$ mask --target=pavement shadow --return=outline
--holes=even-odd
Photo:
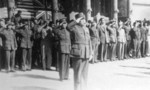
[[[150,67],[146,67],[134,66],[122,66],[120,67],[132,68],[145,69],[150,69]]]
[[[150,75],[150,72],[140,72],[143,74]]]
[[[42,87],[38,87],[34,86],[36,87],[32,86],[26,86],[24,87],[13,87],[13,90],[55,90],[57,89],[46,88]]]
[[[21,74],[16,74],[12,77],[25,77],[30,78],[41,79],[45,79],[50,80],[48,79],[58,81],[60,80],[57,78],[53,78],[40,75],[27,74],[19,75]]]
[[[146,78],[146,76],[134,75],[130,74],[118,73],[116,75],[124,76],[137,78]]]

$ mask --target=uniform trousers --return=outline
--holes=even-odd
[[[119,60],[123,60],[124,58],[124,47],[125,43],[123,42],[118,42],[118,54],[117,52],[118,55],[117,56]]]
[[[14,67],[15,63],[15,50],[5,50],[4,53],[5,51],[5,55],[6,63],[5,61],[6,70],[9,71],[14,70],[15,65]]]
[[[51,68],[52,62],[52,51],[50,46],[48,46],[42,45],[41,48],[42,57],[42,61],[43,69],[47,69],[45,68],[50,69]]]
[[[100,59],[102,62],[107,60],[107,57],[108,45],[107,43],[100,43]]]
[[[3,58],[2,52],[3,48],[2,50],[2,46],[0,46],[0,72],[2,68],[2,56]]]
[[[87,90],[87,81],[88,73],[89,61],[85,59],[77,58],[72,58],[73,63],[74,77],[74,90]]]
[[[116,59],[116,44],[117,43],[114,42],[110,43],[110,60],[112,60],[112,61]]]
[[[140,58],[141,56],[140,47],[141,49],[141,41],[139,40],[134,39],[133,41],[134,45],[134,49],[133,56],[135,58]]]
[[[61,53],[59,53],[59,58],[60,56],[59,60],[60,58],[59,63],[59,72],[60,80],[68,79],[69,75],[69,68],[70,62],[70,58],[69,54]]]
[[[145,57],[146,55],[146,41],[144,39],[141,44],[141,53],[142,57]]]
[[[92,50],[94,54],[93,56],[92,63],[96,62],[97,61],[98,53],[98,43],[92,43]]]
[[[147,56],[150,56],[150,35],[148,35],[147,38],[147,50],[146,53],[147,51]]]
[[[131,46],[131,40],[127,40],[127,42],[126,42],[124,47],[125,49],[124,48],[125,53],[124,58],[127,59],[129,58],[129,53],[131,48],[130,44]]]
[[[25,70],[31,70],[32,58],[32,48],[22,48],[22,69]]]

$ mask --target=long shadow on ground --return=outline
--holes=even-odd
[[[24,77],[37,79],[41,79],[54,80],[58,81],[60,79],[56,78],[53,78],[40,75],[27,74],[19,75],[21,74],[16,74],[12,77]]]
[[[34,86],[36,87],[32,86],[26,86],[24,87],[14,87],[13,90],[55,90],[57,89],[46,88],[42,87],[38,87]]]

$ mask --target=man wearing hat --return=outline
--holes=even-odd
[[[21,22],[22,18],[21,13],[22,15],[22,11],[19,10],[16,15],[15,14],[13,18],[12,16],[12,21],[16,24],[14,25],[19,25]]]
[[[48,26],[48,23],[46,23],[47,25],[41,29],[40,34],[41,32],[41,48],[42,62],[43,70],[51,70],[52,60],[52,36],[53,38],[52,28]]]
[[[54,31],[55,35],[57,35],[59,40],[59,46],[58,44],[59,50],[58,48],[59,52],[59,63],[58,61],[59,65],[59,73],[60,79],[61,81],[66,80],[68,79],[69,75],[69,71],[70,57],[70,51],[71,43],[70,36],[70,32],[66,29],[67,25],[66,18],[62,18],[61,20],[60,18],[59,24],[60,22],[60,27],[59,27],[55,30]]]
[[[108,47],[108,45],[110,41],[109,36],[107,29],[107,26],[104,18],[102,18],[99,20],[99,24],[97,26],[98,32],[99,30],[100,42],[100,58],[101,62],[107,61],[107,55],[108,51],[107,53]]]
[[[110,21],[108,24],[107,29],[109,34],[110,42],[110,60],[112,61],[116,60],[116,51],[117,37],[117,29],[115,28],[116,24],[116,22],[114,21]]]
[[[87,90],[87,82],[88,70],[89,62],[88,60],[90,59],[92,52],[91,54],[92,50],[91,41],[90,37],[89,30],[86,26],[85,15],[82,13],[80,13],[76,15],[76,20],[72,22],[68,25],[68,29],[70,30],[71,34],[72,47],[71,48],[71,57],[73,62],[74,78],[74,90]]]
[[[19,30],[15,30],[17,33],[21,35],[21,44],[20,44],[22,55],[22,69],[23,71],[30,70],[31,70],[32,55],[32,51],[33,41],[32,42],[33,35],[32,31],[30,29],[28,24],[26,22],[23,27]]]
[[[6,72],[13,72],[16,70],[14,69],[15,63],[15,52],[17,48],[17,44],[15,35],[12,29],[12,23],[9,22],[7,25],[7,27],[2,29],[0,32],[0,33],[2,36],[3,42],[4,40],[4,45],[3,46],[5,54],[6,64],[5,63],[6,67]]]

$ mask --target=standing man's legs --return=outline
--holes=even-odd
[[[64,75],[65,75],[64,79],[68,80],[69,76],[69,71],[70,59],[70,55],[68,54],[66,54],[65,65],[64,63],[65,71]]]
[[[141,47],[142,49],[141,54],[142,52],[142,57],[145,57],[146,55],[146,41],[142,41],[142,46]]]
[[[121,60],[122,59],[121,54],[122,56],[122,43],[120,42],[118,42],[118,60]]]
[[[45,46],[41,46],[41,52],[42,60],[42,64],[43,70],[46,70],[46,55]]]
[[[104,60],[104,44],[101,43],[100,46],[100,57],[102,63]]]
[[[32,48],[28,48],[27,51],[27,70],[31,70],[32,60]]]
[[[10,72],[10,50],[5,50],[5,57],[6,61],[5,64],[6,72]]]
[[[86,89],[87,87],[87,81],[88,71],[89,61],[87,60],[81,59],[73,58],[73,63],[74,77],[74,87],[75,89],[73,90],[88,90]]]
[[[82,59],[76,58],[72,58],[73,63],[74,77],[74,90],[80,90],[81,80],[82,66]]]
[[[17,51],[13,50],[10,52],[10,68],[13,73],[15,70],[15,52]]]
[[[125,44],[126,43],[122,43],[122,47],[121,54],[121,58],[123,61],[124,57],[124,52],[125,46],[124,48]]]
[[[46,50],[45,54],[46,52],[47,61],[46,59],[47,63],[46,68],[49,69],[51,69],[52,61],[52,52],[51,47],[47,47]]]
[[[81,81],[81,87],[82,89],[80,90],[87,90],[87,86],[88,74],[89,61],[87,60],[83,60],[82,63],[83,68],[82,66],[82,71],[81,78],[82,76]]]
[[[27,53],[27,49],[23,48],[22,49],[22,70],[25,71],[26,71],[27,67],[26,69],[26,65]]]
[[[104,48],[104,61],[107,61],[108,56],[107,58],[108,54],[108,43],[105,43],[107,44],[103,44],[105,45]]]
[[[0,72],[2,68],[2,46],[0,46]]]
[[[64,68],[65,64],[64,66],[65,62],[66,57],[65,54],[61,53],[58,55],[60,55],[59,58],[60,56],[59,64],[59,68],[60,66],[59,71],[60,80],[63,81],[65,76],[64,77],[65,72],[64,74],[65,70],[65,66]]]

